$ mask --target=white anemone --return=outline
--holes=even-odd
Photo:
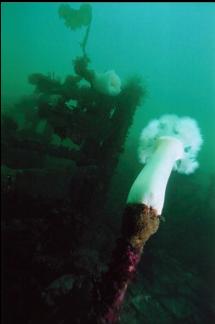
[[[158,120],[151,121],[147,127],[142,132],[140,140],[139,155],[141,162],[146,164],[134,182],[129,193],[127,201],[129,203],[143,203],[150,207],[156,209],[158,214],[161,214],[164,202],[167,183],[170,175],[173,169],[181,173],[189,174],[195,171],[198,166],[198,162],[196,160],[197,154],[201,147],[202,143],[202,137],[196,121],[188,117],[179,118],[177,115],[164,115]]]
[[[98,92],[112,96],[114,96],[118,95],[121,91],[121,81],[119,77],[115,72],[113,69],[102,74],[98,73],[95,73],[93,81],[93,86]]]

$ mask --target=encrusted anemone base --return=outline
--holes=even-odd
[[[117,242],[117,244],[112,256],[108,271],[103,276],[101,281],[97,287],[96,292],[96,310],[95,308],[96,318],[94,323],[100,324],[115,323],[118,319],[120,309],[124,299],[127,288],[134,276],[142,253],[143,247],[147,240],[158,230],[159,224],[159,218],[156,213],[156,211],[142,204],[130,204],[126,206],[123,217],[122,232],[122,237]]]
[[[124,213],[123,217],[122,230],[122,234],[125,240],[129,242],[134,248],[143,248],[144,244],[150,237],[152,235],[158,230],[160,219],[157,214],[156,210],[143,204],[127,204]]]

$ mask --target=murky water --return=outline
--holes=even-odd
[[[108,256],[108,234],[112,245],[119,233],[122,213],[130,187],[142,167],[138,159],[138,148],[141,131],[150,121],[166,114],[191,117],[197,121],[203,138],[203,144],[197,158],[199,163],[198,169],[192,175],[181,175],[173,172],[168,183],[163,212],[164,220],[158,233],[149,244],[149,251],[140,266],[140,278],[131,289],[121,319],[121,323],[145,323],[212,323],[215,312],[213,302],[215,288],[214,282],[215,254],[215,144],[215,4],[208,3],[91,3],[92,18],[82,13],[82,22],[71,27],[59,15],[60,3],[34,3],[5,3],[1,4],[2,32],[2,95],[3,156],[2,160],[3,190],[6,208],[5,215],[5,241],[11,236],[10,247],[6,254],[5,269],[18,262],[12,252],[13,243],[22,242],[23,248],[18,249],[17,255],[22,256],[26,269],[17,271],[21,277],[30,276],[26,286],[14,279],[11,271],[6,280],[8,287],[5,315],[8,323],[22,317],[22,323],[33,323],[34,299],[39,306],[40,295],[51,282],[62,274],[92,271],[94,263],[106,264],[103,254]],[[54,218],[54,223],[43,216],[32,232],[25,216],[18,217],[25,209],[26,204],[32,225],[36,215],[32,214],[31,207],[40,213],[39,204],[42,211],[64,210],[69,225],[71,208],[76,212],[74,242],[62,241],[67,226]],[[14,317],[6,314],[13,301],[16,283],[21,307],[15,307]],[[79,256],[78,263],[72,267],[64,261],[70,255],[75,255],[75,251]],[[102,74],[110,70],[111,85],[108,91]],[[89,252],[85,249],[95,232],[98,236]],[[25,256],[25,245],[21,238],[26,236],[27,244],[33,244]],[[27,301],[26,297],[33,286],[38,292]],[[60,242],[58,253],[53,252],[55,239]],[[80,3],[71,3],[72,9],[79,10]],[[83,231],[86,243],[77,241]],[[97,223],[104,227],[99,237]],[[45,240],[50,225],[50,239]],[[59,225],[61,234],[53,233]],[[87,232],[82,223],[91,226]],[[33,310],[25,313],[27,305]],[[90,61],[76,60],[88,57]],[[28,270],[34,264],[36,271]],[[58,307],[55,299],[51,306]],[[67,250],[63,258],[64,243]],[[16,210],[8,208],[12,204]],[[43,281],[43,270],[46,274]],[[91,221],[93,213],[96,217]]]

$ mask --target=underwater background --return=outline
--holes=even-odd
[[[129,189],[142,167],[138,160],[137,150],[141,131],[151,119],[158,118],[164,114],[175,114],[179,116],[189,116],[197,120],[204,142],[198,157],[199,167],[193,175],[181,175],[173,172],[168,183],[166,197],[160,229],[147,244],[134,281],[128,291],[119,322],[128,323],[166,324],[171,323],[214,323],[215,319],[215,101],[215,3],[90,3],[92,8],[92,20],[86,50],[90,62],[77,61],[82,55],[81,43],[85,32],[85,27],[74,30],[67,28],[58,13],[60,3],[6,3],[1,3],[1,46],[2,50],[1,71],[2,178],[3,268],[3,314],[4,323],[87,323],[82,312],[86,314],[89,300],[84,301],[83,292],[90,292],[91,276],[105,270],[116,240],[119,235],[123,210]],[[80,71],[88,63],[95,71],[104,72],[113,69],[122,80],[122,96],[114,99],[91,92],[84,83],[76,88],[75,79],[66,78]],[[66,98],[68,102],[70,90],[83,111],[72,119],[65,107],[61,113],[49,110],[50,107],[59,108],[55,100]],[[118,104],[123,110],[113,122],[114,132],[107,138],[110,125],[106,121],[107,116],[98,110],[103,106],[112,111]],[[53,97],[57,92],[50,90],[52,86],[64,87],[62,98]],[[85,120],[83,107],[93,104],[97,105]],[[46,80],[48,86],[39,89],[38,78]],[[102,150],[97,147],[98,135],[102,137]],[[74,124],[74,131],[70,132],[67,119]],[[72,8],[78,9],[81,3],[70,3]],[[73,157],[82,146],[81,157]],[[87,147],[85,138],[89,138]]]

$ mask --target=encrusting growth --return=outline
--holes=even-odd
[[[135,273],[141,257],[142,251],[148,239],[158,230],[165,197],[165,193],[168,180],[173,169],[186,174],[192,173],[197,168],[198,164],[195,160],[202,143],[202,138],[196,122],[192,119],[188,117],[180,118],[174,115],[166,115],[157,120],[152,121],[143,131],[141,135],[141,141],[139,151],[141,161],[146,164],[134,182],[128,195],[127,202],[124,212],[122,225],[121,236],[112,255],[112,259],[107,272],[103,276],[99,286],[97,287],[96,304],[96,323],[114,323],[118,320],[120,309],[124,299],[127,288]]]
[[[133,278],[140,260],[143,248],[146,242],[158,229],[160,220],[157,216],[156,211],[143,204],[131,204],[126,206],[123,217],[122,233],[122,237],[117,241],[117,245],[113,253],[111,264],[110,262],[108,272],[104,274],[100,286],[96,288],[98,292],[97,294],[96,323],[102,324],[107,323],[115,323],[118,319],[120,309],[124,299],[127,288]]]
[[[87,80],[95,90],[103,94],[111,96],[117,96],[121,91],[121,81],[119,77],[114,70],[110,70],[103,73],[99,73],[93,70],[88,70],[87,65],[90,61],[86,53],[86,48],[92,21],[92,8],[90,4],[82,4],[79,9],[75,9],[71,8],[69,4],[61,4],[58,11],[60,17],[63,18],[65,25],[72,30],[75,30],[83,27],[87,27],[85,33],[83,40],[80,44],[83,53],[82,57],[75,60],[75,69],[77,74],[83,76],[85,80]]]
[[[72,30],[74,30],[78,29],[82,27],[86,27],[86,29],[84,37],[82,42],[80,45],[82,49],[84,57],[85,55],[86,57],[86,47],[89,36],[90,28],[92,20],[92,8],[90,4],[82,4],[78,10],[72,8],[67,4],[61,4],[58,11],[60,17],[64,19],[65,25]]]

